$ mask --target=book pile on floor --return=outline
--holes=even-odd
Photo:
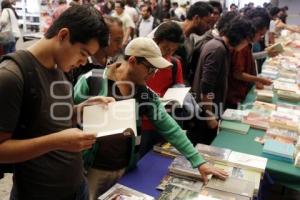
[[[251,155],[233,151],[229,149],[216,147],[202,144],[197,144],[196,148],[207,161],[212,165],[228,172],[229,176],[225,181],[220,180],[214,177],[209,177],[209,181],[207,185],[203,185],[202,178],[197,169],[193,169],[189,161],[182,156],[177,156],[169,167],[169,173],[156,188],[163,191],[160,195],[158,199],[162,200],[164,199],[168,200],[173,199],[179,200],[190,199],[206,199],[203,197],[208,197],[216,199],[226,199],[249,200],[258,195],[261,179],[265,170],[267,162],[266,158]]]

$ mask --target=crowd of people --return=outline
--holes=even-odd
[[[63,0],[59,0],[58,5],[51,13],[52,20],[43,37],[25,51],[19,51],[3,57],[0,66],[0,173],[8,168],[14,173],[11,200],[26,199],[95,200],[115,183],[147,153],[157,141],[167,140],[188,159],[193,167],[198,169],[205,183],[209,174],[225,179],[228,175],[225,171],[217,169],[207,163],[193,146],[198,143],[210,144],[217,133],[220,117],[225,108],[237,108],[252,87],[262,88],[266,85],[273,84],[271,80],[257,76],[258,71],[255,60],[278,54],[269,49],[265,51],[266,39],[268,45],[274,43],[274,38],[284,29],[298,32],[298,28],[286,24],[282,9],[273,6],[255,7],[251,4],[239,11],[234,5],[230,6],[230,11],[225,11],[219,2],[172,3],[166,0],[159,3],[155,0],[147,1],[138,1],[136,5],[129,0],[125,2],[120,0],[100,2],[87,1],[83,2],[73,0],[69,5]],[[85,106],[108,103],[133,97],[140,106],[138,110],[138,137],[126,137],[122,135],[96,140],[96,133],[86,133],[81,130],[82,124],[81,115]],[[159,98],[163,96],[168,88],[191,86],[191,91],[186,97],[184,105],[174,113],[168,113]],[[14,16],[13,8],[10,7],[1,11],[9,10],[10,16]],[[253,46],[258,46],[258,52],[253,52]],[[178,121],[177,114],[184,117]],[[1,16],[1,25],[4,24]]]

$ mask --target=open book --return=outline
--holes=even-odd
[[[108,106],[98,105],[88,106],[84,108],[83,115],[83,130],[87,132],[97,132],[97,137],[102,137],[117,134],[132,134],[137,135],[136,124],[136,108],[135,99],[128,99],[130,100],[125,100],[113,102],[108,104]]]
[[[282,53],[284,50],[284,48],[282,44],[280,43],[276,43],[272,45],[268,47],[267,46],[267,50],[271,50],[273,52]]]
[[[166,91],[165,95],[161,98],[160,99],[163,104],[163,105],[172,104],[179,104],[181,108],[183,106],[184,100],[187,94],[191,88],[192,87],[184,87],[182,88],[170,88]]]

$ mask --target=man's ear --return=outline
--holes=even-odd
[[[134,56],[130,56],[128,59],[128,63],[132,65],[137,63],[137,61],[135,57]]]
[[[70,32],[68,28],[63,28],[58,32],[57,37],[60,42],[62,42],[68,40],[66,41],[70,41]]]

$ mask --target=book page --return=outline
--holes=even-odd
[[[185,98],[187,94],[191,88],[192,87],[186,87],[182,88],[169,88],[163,97],[163,98],[160,99],[163,103],[166,102],[165,104],[166,104],[171,101],[175,101],[181,105],[179,106],[182,106]]]
[[[133,130],[135,136],[137,135],[136,124],[136,118],[135,99],[131,99],[127,100],[119,101],[109,103],[107,107],[102,105],[98,105],[88,106],[84,108],[83,117],[83,130],[87,132],[97,132],[97,137],[102,137],[110,135],[123,133],[127,129],[129,128]]]

